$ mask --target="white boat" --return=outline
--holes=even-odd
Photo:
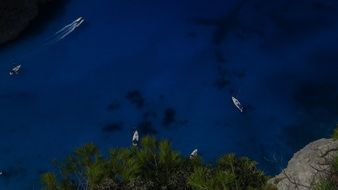
[[[65,26],[56,32],[55,33],[53,37],[54,37],[58,40],[55,41],[57,41],[61,40],[67,36],[71,33],[83,23],[84,21],[83,17],[80,17],[78,18],[69,24]]]
[[[11,75],[18,75],[19,73],[20,68],[21,70],[21,65],[18,65],[14,67],[14,69],[13,67],[9,73]]]
[[[198,154],[198,149],[194,149],[190,155],[190,159],[191,159],[197,156]]]
[[[139,141],[139,135],[137,130],[136,130],[133,135],[132,141],[132,145],[135,146],[137,146]]]
[[[243,112],[244,108],[243,107],[237,98],[236,98],[232,96],[232,100],[234,104],[240,111],[241,112]]]
[[[82,18],[84,17],[80,17],[78,18],[73,22],[78,22],[84,19]]]
[[[81,25],[84,21],[83,17],[81,17],[77,18],[73,23],[75,24],[75,27],[77,27]]]

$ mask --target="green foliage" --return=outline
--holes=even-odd
[[[118,181],[124,182],[128,182],[130,181],[137,176],[140,172],[140,167],[141,167],[134,155],[135,155],[135,151],[136,150],[132,149],[120,148],[122,149],[114,149],[110,151],[110,156],[107,162],[109,163],[107,168],[111,168],[112,175],[112,178]]]
[[[57,182],[55,174],[50,172],[46,172],[48,173],[44,173],[41,177],[42,182],[44,185],[43,189],[55,190],[59,189],[57,187]]]
[[[329,190],[338,189],[338,153],[337,153],[326,163],[325,164],[329,165],[329,169],[324,171],[321,176],[322,176],[319,182],[315,184],[313,189],[316,190]],[[338,123],[337,126],[332,135],[332,137],[334,140],[338,140]]]
[[[337,126],[334,131],[332,135],[332,137],[334,140],[338,140],[338,126]]]
[[[329,169],[324,171],[321,175],[322,177],[318,183],[316,184],[315,185],[313,189],[316,190],[331,190],[338,189],[338,153],[336,153],[326,164],[330,165]]]
[[[248,187],[259,188],[266,182],[267,178],[263,173],[263,172],[257,169],[257,162],[253,161],[246,157],[242,157],[238,159],[236,159],[234,154],[229,154],[231,155],[226,155],[222,157],[218,160],[218,167],[223,170],[230,171],[236,176],[237,176],[235,186],[237,190],[239,186],[240,187]]]
[[[230,189],[232,183],[233,184],[235,180],[235,175],[225,171],[215,170],[210,168],[204,167],[197,167],[191,175],[188,180],[188,184],[193,188],[191,189],[200,190],[205,190],[216,189],[225,190]]]
[[[86,144],[86,145],[75,150],[75,155],[82,166],[83,165],[89,167],[93,164],[94,164],[96,159],[100,156],[98,148],[93,144]]]
[[[333,183],[327,180],[323,180],[321,181],[315,185],[313,189],[316,190],[332,190],[334,189],[334,185],[332,184]]]
[[[234,154],[228,154],[219,158],[215,167],[197,167],[189,178],[188,183],[192,188],[197,190],[208,189],[220,189],[224,190],[231,189],[237,190],[248,189],[264,189],[268,178],[256,167],[257,163],[245,157],[241,157],[238,160]]]
[[[205,190],[209,188],[209,184],[208,179],[210,175],[210,171],[207,169],[203,167],[198,167],[196,168],[195,168],[193,173],[191,175],[188,180],[188,185],[190,185],[193,189],[200,190]]]
[[[320,180],[317,184],[315,184],[313,189],[316,190],[329,190],[338,189],[338,153],[337,153],[329,160],[325,164],[329,165],[329,169],[324,171],[321,176],[322,176]],[[338,123],[337,126],[332,135],[332,137],[334,140],[338,140]]]
[[[271,184],[267,184],[261,189],[264,190],[278,190],[276,186]]]
[[[331,161],[331,163],[332,173],[337,174],[338,174],[338,153],[336,156],[335,155]]]
[[[58,173],[49,172],[42,175],[41,178],[44,190],[72,190],[78,189],[101,190],[105,189],[128,190],[140,189],[144,190],[151,189],[186,190],[232,190],[259,189],[272,190],[265,187],[267,178],[256,166],[256,162],[250,160],[244,157],[238,159],[234,154],[229,154],[221,157],[215,165],[209,165],[203,164],[202,158],[198,156],[192,159],[181,155],[176,151],[172,149],[170,142],[166,140],[158,141],[153,137],[147,136],[142,139],[139,147],[121,148],[111,149],[107,158],[103,157],[97,147],[93,144],[89,144],[77,149],[61,163],[56,163]]]

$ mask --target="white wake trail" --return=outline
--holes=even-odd
[[[56,32],[55,32],[53,36],[52,36],[47,40],[46,44],[52,44],[57,42],[63,39],[69,35],[70,34],[84,22],[84,19],[81,17],[78,18],[69,24],[68,24],[60,29]]]
[[[14,62],[16,65],[21,62],[28,57],[38,53],[40,52],[47,47],[54,44],[63,39],[69,35],[84,22],[84,19],[81,17],[79,17],[73,21],[65,26],[58,30],[48,38],[43,41],[38,47],[31,49],[27,52],[21,55],[20,57],[12,58],[11,62]],[[15,71],[14,69],[14,71],[13,74]]]

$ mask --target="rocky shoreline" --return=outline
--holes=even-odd
[[[41,13],[45,9],[51,4],[59,2],[61,0],[2,0],[0,4],[0,46],[17,39],[32,23]]]
[[[333,139],[320,139],[307,145],[302,149],[295,153],[289,162],[287,168],[283,169],[283,170],[280,174],[269,180],[269,183],[274,185],[280,190],[307,190],[312,188],[314,184],[318,182],[323,172],[329,169],[326,163],[332,156],[338,152],[338,141],[334,141]]]

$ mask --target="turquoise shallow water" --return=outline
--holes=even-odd
[[[160,138],[168,138],[182,154],[188,154],[196,147],[208,162],[223,153],[230,152],[251,157],[259,162],[259,167],[272,175],[285,166],[292,153],[311,141],[323,137],[328,137],[337,122],[338,104],[337,26],[338,6],[335,1],[251,1],[242,2],[218,0],[210,1],[124,1],[99,0],[94,3],[90,1],[70,0],[59,13],[31,35],[20,41],[0,50],[0,167],[5,173],[0,179],[0,184],[7,189],[33,189],[39,187],[38,177],[40,173],[50,168],[50,159],[61,159],[74,148],[88,142],[94,142],[104,149],[113,146],[130,146],[133,129],[139,129],[141,135],[153,134]],[[81,15],[86,22],[64,39],[56,43],[43,45],[55,32]],[[11,77],[7,74],[14,62],[22,64],[22,72],[16,77]],[[234,94],[246,107],[246,113],[240,113],[230,101]]]

